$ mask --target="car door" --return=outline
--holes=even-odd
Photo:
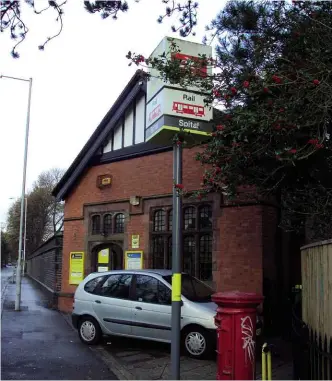
[[[111,274],[105,281],[100,283],[100,284],[94,292],[95,296],[93,303],[93,308],[99,320],[109,334],[122,335],[131,335],[132,331],[133,313],[133,302],[131,299],[132,274],[126,274],[120,273],[118,274]]]
[[[134,301],[133,318],[133,325],[132,332],[134,336],[142,338],[163,341],[170,341],[171,335],[171,289],[154,277],[149,275],[143,275],[137,274],[133,284],[133,297]]]

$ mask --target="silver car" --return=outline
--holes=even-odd
[[[103,335],[112,335],[129,337],[171,343],[171,292],[172,272],[168,270],[119,270],[100,273],[93,273],[87,276],[79,285],[75,293],[72,320],[74,327],[78,329],[80,339],[88,345],[97,344]],[[216,339],[216,328],[214,320],[217,305],[211,301],[212,289],[204,283],[187,274],[182,274],[181,338],[184,350],[192,357],[202,358],[215,349]]]

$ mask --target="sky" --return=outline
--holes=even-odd
[[[22,15],[30,30],[26,39],[19,47],[20,59],[13,59],[10,53],[13,43],[9,36],[8,31],[0,34],[0,74],[10,76],[25,78],[33,78],[26,188],[27,193],[40,173],[55,167],[67,169],[75,158],[137,69],[135,65],[129,67],[125,56],[129,50],[148,56],[165,36],[179,36],[171,32],[171,25],[177,20],[168,18],[162,25],[156,22],[159,15],[163,13],[165,6],[161,0],[142,0],[138,3],[128,0],[130,10],[125,14],[119,14],[118,20],[107,19],[102,20],[99,14],[89,14],[84,8],[82,0],[69,0],[64,7],[64,26],[61,35],[47,44],[44,51],[39,51],[38,46],[44,42],[46,38],[57,32],[59,24],[55,21],[56,15],[52,10],[36,16],[28,6],[22,3]],[[8,210],[14,198],[20,198],[22,187],[24,147],[28,94],[29,83],[1,78],[0,86],[0,223],[6,222]],[[200,0],[197,35],[188,37],[188,41],[201,42],[205,32],[205,26],[219,13],[226,1]],[[36,5],[41,9],[45,4],[44,0],[35,0]]]

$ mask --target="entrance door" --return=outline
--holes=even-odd
[[[114,244],[111,244],[106,246],[99,246],[96,250],[96,271],[101,272],[113,270],[123,270],[123,252],[122,248],[118,245]]]

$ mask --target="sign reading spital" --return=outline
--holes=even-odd
[[[209,136],[212,131],[211,124],[213,117],[213,107],[205,104],[206,95],[199,91],[201,90],[194,86],[184,89],[178,84],[165,83],[159,78],[161,74],[152,68],[150,72],[151,76],[147,86],[146,125],[146,141],[150,141],[157,144],[171,143],[173,137],[175,133],[181,130],[191,133],[190,141],[185,141],[190,145],[192,143],[202,142]],[[207,57],[212,57],[212,48],[208,46],[177,39],[171,39],[166,37],[158,46],[150,57],[157,57],[164,52],[168,54],[171,48],[171,43],[174,42],[182,52],[173,53],[171,58],[180,60],[181,65],[185,65],[187,60],[202,60],[199,56],[204,54]],[[194,73],[198,76],[209,76],[212,72],[212,68],[206,66],[201,68],[196,68]]]

